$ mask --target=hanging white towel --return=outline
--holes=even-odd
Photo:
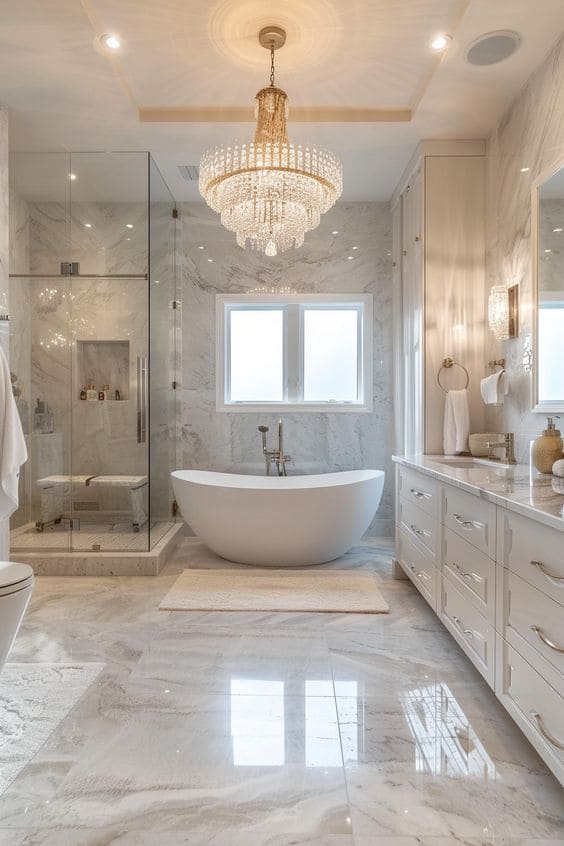
[[[483,401],[487,405],[497,405],[502,403],[509,390],[509,378],[506,370],[501,370],[481,380],[480,385],[480,389]]]
[[[445,455],[453,455],[468,451],[468,441],[470,426],[468,399],[467,389],[461,390],[448,391],[445,400],[443,449]]]
[[[27,459],[27,450],[20,419],[13,394],[9,368],[4,352],[0,346],[0,519],[4,519],[10,516],[18,507],[18,484],[20,467]]]

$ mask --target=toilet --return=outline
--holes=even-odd
[[[34,585],[34,574],[30,566],[21,563],[0,561],[0,671],[6,660],[16,636],[33,591]]]

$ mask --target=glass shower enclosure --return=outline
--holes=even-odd
[[[14,389],[30,455],[20,477],[20,505],[11,522],[11,552],[148,552],[165,537],[175,521],[169,474],[175,463],[175,427],[176,203],[152,158],[147,153],[82,153],[13,153],[10,164],[10,363]]]

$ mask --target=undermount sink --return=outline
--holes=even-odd
[[[464,469],[477,468],[482,468],[486,467],[500,469],[509,469],[511,466],[498,461],[485,458],[478,458],[470,457],[466,458],[460,457],[438,456],[430,459],[437,463],[443,464],[451,467]]]

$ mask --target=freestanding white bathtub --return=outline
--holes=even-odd
[[[175,496],[184,519],[207,546],[223,558],[245,564],[269,566],[287,566],[325,563],[342,555],[360,539],[370,524],[380,502],[385,473],[378,470],[360,470],[325,474],[280,477],[250,476],[191,470],[179,470],[172,473]]]

